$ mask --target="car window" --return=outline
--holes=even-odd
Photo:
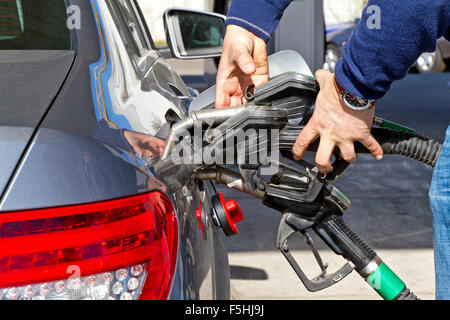
[[[132,64],[138,77],[140,78],[144,77],[152,65],[160,55],[157,51],[153,49],[153,43],[150,34],[146,25],[138,4],[135,0],[109,0],[107,4],[116,24],[123,42],[126,48]]]
[[[139,20],[133,7],[129,0],[114,0],[120,12],[120,18],[125,27],[123,31],[129,46],[133,53],[137,57],[142,57],[149,49],[146,38],[144,34],[140,20]]]
[[[71,50],[71,40],[70,31],[67,26],[67,22],[68,16],[65,1],[59,0],[0,0],[0,50]]]

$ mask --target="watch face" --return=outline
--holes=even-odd
[[[343,100],[350,105],[355,108],[365,108],[369,104],[369,100],[363,98],[357,97],[349,93],[345,93],[343,96]]]

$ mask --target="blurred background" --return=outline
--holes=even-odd
[[[326,0],[320,1],[294,0],[286,11],[280,25],[269,43],[269,53],[287,49],[291,49],[300,52],[305,58],[313,69],[323,68],[333,72],[336,63],[341,57],[341,49],[351,36],[355,24],[359,22],[363,10],[367,4],[367,0]],[[162,16],[166,8],[177,7],[216,12],[226,15],[232,0],[170,0],[166,1],[150,0],[139,0],[145,15],[156,46],[160,48],[167,47]],[[169,59],[171,63],[177,72],[181,74],[187,83],[196,88],[202,90],[214,84],[217,61],[210,59],[185,62]],[[450,71],[450,43],[443,38],[438,40],[436,52],[424,53],[411,68],[412,73],[432,73]],[[289,32],[294,27],[307,31],[300,33],[294,40]],[[323,36],[319,37],[320,32]]]
[[[167,8],[177,7],[219,12],[225,15],[232,0],[169,0],[165,1],[151,0],[139,0],[141,7],[149,20],[148,24],[155,39],[153,39],[156,45],[163,47],[166,43],[163,24],[162,15]],[[367,2],[366,0],[324,0],[324,15],[326,23],[332,29],[334,24],[351,23],[358,19]]]

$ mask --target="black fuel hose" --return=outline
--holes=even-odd
[[[384,153],[388,155],[401,155],[424,163],[434,168],[435,165],[442,147],[442,143],[416,133],[408,132],[386,128],[381,128],[373,127],[371,131],[374,137],[380,145]],[[280,150],[292,149],[297,137],[301,130],[298,126],[292,126],[288,125],[280,132],[278,146]],[[355,151],[358,153],[370,153],[361,143],[357,142],[355,144]],[[319,144],[319,140],[317,140],[309,146],[308,151],[317,151]]]
[[[439,156],[442,147],[442,143],[416,133],[406,132],[384,128],[372,128],[372,134],[379,143],[385,154],[401,155],[434,167]],[[360,144],[356,148],[357,153],[363,150],[367,153],[368,151],[365,147]]]

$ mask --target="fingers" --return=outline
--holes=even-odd
[[[216,88],[216,96],[215,107],[219,109],[222,108],[226,108],[224,107],[230,106],[230,96],[224,93],[224,92],[218,85]]]
[[[259,85],[268,81],[268,71],[267,50],[265,41],[243,28],[235,25],[228,25],[223,46],[223,52],[217,72],[216,83],[216,97],[215,102],[216,108],[222,108],[230,106],[240,105],[245,103],[245,98],[243,98],[246,89],[250,84]]]
[[[368,135],[368,136],[360,141],[369,151],[377,160],[381,160],[383,157],[383,151],[380,145],[379,144],[372,135]]]
[[[328,173],[332,171],[331,158],[337,143],[325,135],[320,137],[321,139],[316,155],[316,159],[315,159],[317,167],[321,173]],[[309,147],[319,136],[319,132],[314,129],[314,125],[310,122],[302,131],[298,137],[293,149],[294,158],[298,160],[302,159]],[[357,158],[355,151],[354,144],[351,142],[339,144],[339,150],[341,151],[341,155],[344,160],[348,162],[354,162]]]
[[[246,46],[242,45],[234,49],[233,54],[233,60],[238,66],[242,71],[244,73],[248,75],[249,75],[253,74],[256,70],[255,64],[251,55],[248,48]]]
[[[229,106],[234,107],[232,106],[237,106],[245,104],[247,101],[247,99],[245,97],[241,96],[233,96],[230,98],[230,102]]]
[[[316,155],[316,159],[315,159],[317,167],[321,173],[327,173],[332,172],[333,168],[331,164],[331,157],[333,152],[335,148],[335,144],[332,140],[324,138],[325,139],[321,139]]]
[[[230,105],[230,94],[226,91],[225,90],[226,79],[229,75],[223,76],[218,72],[217,78],[216,81],[216,88],[215,107],[218,108],[224,108]],[[221,73],[227,72],[222,69],[225,67],[219,67],[219,69],[222,68]]]
[[[356,153],[355,152],[354,144],[352,143],[341,143],[343,144],[338,144],[338,145],[342,159],[343,159],[347,162],[351,163],[356,161],[357,157]]]
[[[302,159],[310,144],[318,137],[318,133],[314,130],[312,125],[308,124],[301,132],[297,139],[293,149],[294,159],[298,160]]]
[[[165,141],[161,139],[156,138],[155,137],[156,141],[154,148],[159,156],[163,153],[165,146]]]
[[[244,80],[242,75],[238,76],[235,74],[244,74],[246,77],[253,74],[256,70],[255,64],[251,56],[248,48],[244,45],[236,45],[232,50],[230,59],[223,58],[220,63],[216,81],[216,108],[224,108],[224,107],[240,105],[246,102],[241,101],[243,87],[239,82],[240,81]],[[236,72],[236,68],[241,69],[242,73]],[[249,81],[250,78],[246,80]]]

